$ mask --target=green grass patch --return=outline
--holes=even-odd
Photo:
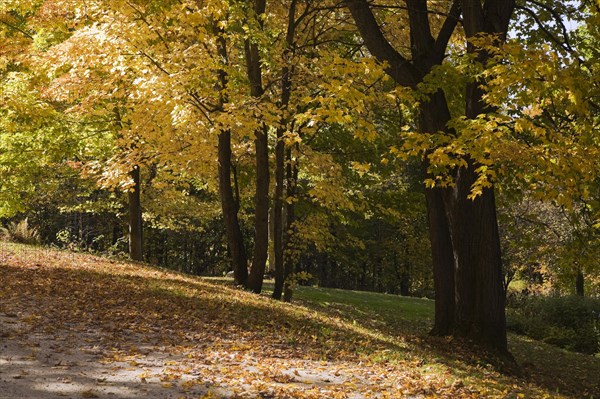
[[[294,294],[294,298],[308,305],[339,316],[354,322],[381,328],[385,330],[391,329],[408,333],[423,333],[429,328],[433,321],[434,301],[426,299],[407,297],[402,297],[395,295],[369,292],[313,287],[299,287]]]

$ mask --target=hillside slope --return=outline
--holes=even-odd
[[[513,340],[518,357],[530,352],[537,363],[528,365],[528,380],[502,375],[457,346],[424,336],[431,302],[373,294],[316,289],[299,292],[300,303],[285,304],[235,289],[217,280],[192,277],[141,265],[87,255],[1,243],[0,251],[0,398],[116,398],[378,398],[567,397],[578,398],[600,394],[595,376],[600,375],[600,360],[578,355],[559,355],[581,369],[571,377],[548,374],[543,367],[545,357],[556,360],[559,352],[524,340]]]

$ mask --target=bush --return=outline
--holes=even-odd
[[[600,353],[600,300],[573,296],[567,297],[537,297],[511,298],[507,312],[507,328],[515,333],[524,334],[538,340],[570,350],[590,354]]]
[[[1,234],[2,232],[3,239],[14,242],[28,244],[40,244],[40,238],[38,229],[29,226],[28,219],[24,219],[18,222],[10,222],[7,228],[2,228]]]

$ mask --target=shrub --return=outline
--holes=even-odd
[[[38,229],[29,226],[28,219],[24,219],[18,222],[10,222],[7,228],[2,228],[2,235],[4,239],[9,241],[27,244],[40,244],[40,238]]]
[[[507,313],[507,328],[515,333],[524,334],[538,340],[570,350],[583,353],[594,354],[600,352],[600,300],[573,296],[567,297],[528,297],[511,299]]]

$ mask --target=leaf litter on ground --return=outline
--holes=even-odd
[[[69,252],[5,244],[0,254],[0,324],[2,328],[0,354],[0,398],[129,398],[138,397],[151,398],[457,398],[582,397],[557,394],[553,389],[538,386],[521,378],[503,375],[487,365],[453,359],[450,354],[436,351],[428,338],[416,334],[394,333],[378,327],[380,322],[350,320],[310,304],[285,304],[206,279],[189,276],[140,264]]]

